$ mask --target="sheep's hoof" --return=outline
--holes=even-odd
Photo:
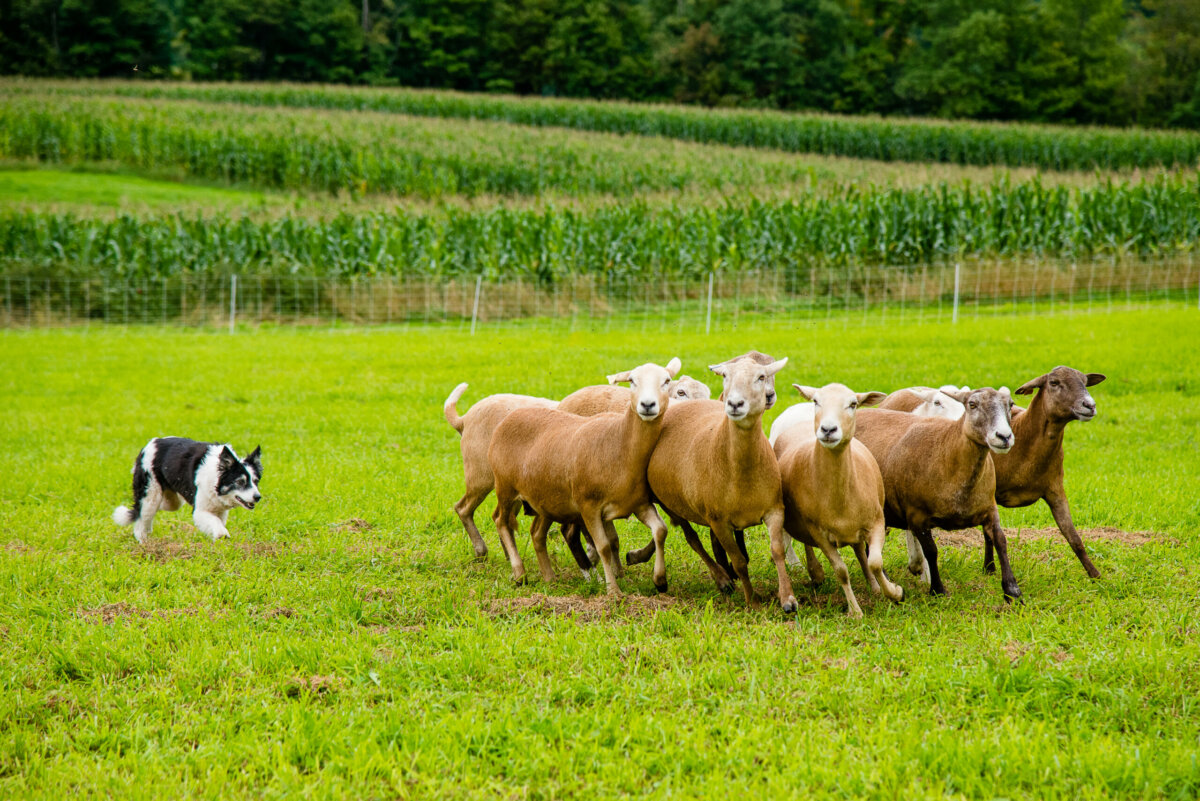
[[[1019,604],[1024,603],[1021,590],[1014,584],[1009,587],[1003,588],[1004,596],[1006,603],[1010,603],[1015,602]]]
[[[522,573],[519,575],[514,575],[512,580],[514,584],[518,586],[522,586],[527,584],[528,580],[527,574]]]
[[[661,584],[655,584],[656,591],[662,594],[666,594],[668,591],[668,585],[665,581]]]
[[[782,603],[782,609],[785,614],[792,614],[796,613],[798,609],[798,605],[794,597],[790,597]]]
[[[989,574],[994,574],[996,569],[994,561],[993,563],[985,563],[983,567],[984,573]]]
[[[931,586],[929,593],[932,596],[944,596],[948,594],[944,587],[935,587]]]
[[[908,563],[907,568],[911,575],[916,576],[922,575],[922,565],[920,564]]]
[[[639,551],[635,550],[631,550],[626,553],[625,561],[627,565],[633,566],[631,565],[641,564],[649,560],[649,555],[644,555]]]
[[[893,599],[895,603],[902,603],[905,599],[906,594],[904,588],[901,586],[897,585],[897,589],[899,590],[899,598]]]
[[[488,557],[488,550],[485,545],[483,548],[475,548],[475,557],[476,561],[486,561]]]

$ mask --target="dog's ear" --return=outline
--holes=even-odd
[[[237,456],[233,452],[227,445],[223,447],[219,457],[218,467],[221,472],[227,471],[238,464]]]
[[[256,481],[260,480],[263,472],[261,458],[261,446],[256,446],[253,452],[244,460],[244,464],[253,472]]]

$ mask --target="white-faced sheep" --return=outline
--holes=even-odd
[[[996,483],[992,453],[1005,453],[1013,447],[1014,437],[1011,422],[1011,397],[1007,390],[984,389],[950,394],[966,406],[966,413],[959,421],[921,417],[889,410],[863,409],[858,416],[857,437],[872,451],[884,477],[886,494],[885,515],[889,527],[913,530],[929,565],[931,594],[945,594],[937,564],[937,548],[932,535],[933,527],[955,529],[982,526],[985,537],[993,543],[1001,563],[1002,589],[1007,600],[1021,595],[1009,563],[1006,537],[1000,523],[995,501]]]
[[[667,530],[651,503],[646,468],[662,431],[664,414],[669,408],[669,384],[680,368],[675,358],[665,368],[649,363],[614,378],[630,382],[625,412],[583,417],[556,409],[532,408],[514,410],[497,426],[488,453],[495,480],[497,505],[494,517],[501,540],[506,545],[516,582],[524,579],[525,570],[515,544],[516,514],[523,503],[529,505],[537,515],[531,535],[543,578],[548,581],[555,577],[545,546],[546,533],[551,522],[584,524],[597,547],[610,594],[618,594],[616,560],[611,544],[616,535],[612,521],[634,515],[651,528],[658,552],[655,569],[655,584],[665,588],[665,563],[662,550]]]
[[[796,604],[784,561],[783,503],[779,471],[775,456],[761,429],[761,417],[766,408],[767,383],[786,365],[786,358],[764,366],[749,358],[709,367],[724,380],[723,402],[695,401],[671,407],[666,416],[662,435],[650,461],[648,473],[652,493],[671,519],[683,529],[689,545],[705,563],[719,588],[726,592],[730,587],[730,574],[707,554],[690,523],[706,525],[730,557],[733,574],[741,581],[748,606],[758,605],[750,583],[746,554],[737,542],[735,532],[764,522],[769,530],[772,557],[779,576],[779,599],[785,611],[795,611]],[[628,554],[627,561],[634,565],[649,558],[646,549]]]
[[[884,511],[885,494],[882,473],[868,448],[854,439],[857,408],[882,401],[883,392],[855,393],[840,383],[818,388],[794,385],[801,395],[815,403],[815,417],[811,428],[794,427],[779,438],[774,446],[782,479],[786,532],[810,548],[819,548],[833,567],[845,595],[850,617],[863,616],[849,581],[849,573],[837,549],[851,546],[873,591],[900,603],[904,598],[903,588],[891,582],[883,571],[883,547],[886,530]]]

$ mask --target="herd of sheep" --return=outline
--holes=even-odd
[[[1020,598],[996,505],[1020,508],[1045,499],[1060,530],[1091,577],[1099,576],[1073,524],[1063,484],[1063,434],[1071,420],[1092,420],[1097,410],[1088,388],[1106,377],[1061,366],[1020,386],[1015,394],[1034,394],[1028,409],[1014,407],[1008,388],[913,387],[890,393],[853,391],[839,383],[816,387],[793,385],[806,401],[783,411],[765,436],[760,419],[775,402],[775,376],[788,363],[754,351],[708,368],[724,380],[719,401],[705,385],[680,373],[678,358],[663,366],[649,363],[608,377],[609,384],[585,387],[558,401],[510,393],[485,397],[460,416],[455,407],[468,385],[456,386],[444,403],[444,416],[460,435],[466,492],[454,507],[480,558],[488,553],[473,512],[494,489],[498,500],[493,520],[516,582],[526,577],[515,539],[520,511],[532,516],[531,539],[544,581],[556,577],[545,543],[552,523],[557,523],[576,564],[589,578],[594,565],[602,567],[609,594],[617,594],[622,569],[614,520],[635,516],[651,530],[651,541],[625,556],[630,566],[654,559],[653,580],[658,590],[666,591],[665,526],[658,508],[678,527],[724,593],[739,579],[748,605],[758,605],[750,582],[743,530],[763,523],[767,527],[781,605],[787,613],[797,608],[787,564],[799,564],[790,540],[805,544],[807,573],[815,584],[825,578],[816,550],[830,563],[846,596],[849,616],[862,616],[839,549],[851,547],[873,591],[899,603],[905,591],[882,571],[882,550],[887,527],[906,530],[910,571],[922,577],[934,595],[944,593],[932,529],[982,528],[985,540],[984,569],[993,573],[998,557],[1005,599]],[[711,555],[693,525],[709,528]]]

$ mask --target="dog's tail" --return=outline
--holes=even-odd
[[[112,519],[117,525],[122,526],[132,525],[136,519],[136,514],[134,510],[123,505],[116,508],[112,514]]]
[[[448,423],[461,435],[464,428],[463,418],[457,412],[455,405],[465,392],[468,387],[468,383],[461,383],[452,391],[445,401],[443,409],[445,417]]]

